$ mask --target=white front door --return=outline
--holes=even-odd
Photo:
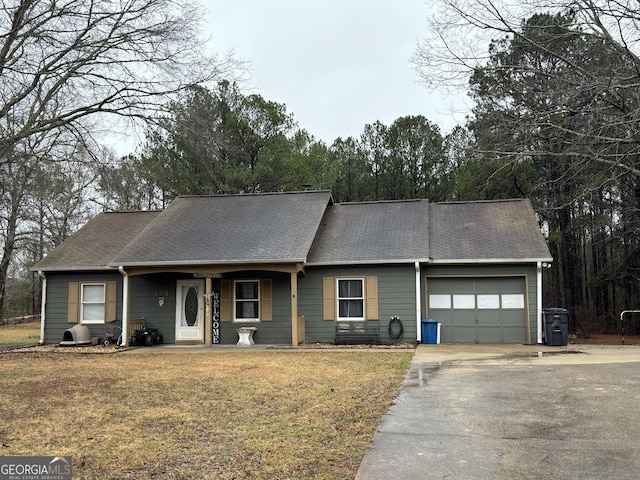
[[[203,341],[204,325],[204,280],[177,280],[176,305],[176,341],[183,341],[187,340],[196,342]]]

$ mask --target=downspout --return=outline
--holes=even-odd
[[[297,301],[298,292],[297,271],[290,272],[291,283],[290,281],[291,299],[292,325],[292,346],[297,347],[299,343],[298,340],[298,336],[299,336],[297,319],[298,315],[298,306]]]
[[[420,277],[420,264],[417,260],[415,263],[415,277],[416,285],[415,292],[416,312],[416,316],[417,334],[416,339],[420,344],[421,340],[421,300]]]
[[[122,304],[123,302],[122,311],[122,341],[121,346],[125,348],[128,344],[128,323],[129,301],[129,281],[128,276],[123,267],[124,266],[118,266],[119,270],[123,277],[123,293]]]
[[[44,344],[45,338],[45,316],[46,306],[47,284],[47,279],[42,271],[38,271],[38,276],[42,279],[41,304],[41,315],[40,338],[39,343],[40,345]]]
[[[542,262],[538,261],[537,264],[537,279],[536,283],[537,287],[536,289],[537,303],[537,310],[536,314],[537,318],[537,343],[540,344],[542,343],[542,283]]]

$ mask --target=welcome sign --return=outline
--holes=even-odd
[[[212,344],[220,344],[220,291],[215,289],[212,293]]]

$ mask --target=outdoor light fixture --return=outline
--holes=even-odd
[[[213,295],[213,293],[204,293],[205,301],[206,305],[210,305],[211,303],[211,298]]]
[[[159,308],[160,307],[164,307],[165,299],[163,296],[159,296],[158,299]]]

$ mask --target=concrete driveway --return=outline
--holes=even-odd
[[[640,347],[630,346],[601,347],[580,345],[564,347],[527,346],[419,345],[400,395],[384,417],[374,438],[372,450],[365,456],[356,478],[362,480],[398,478],[403,479],[635,479],[640,477]]]

